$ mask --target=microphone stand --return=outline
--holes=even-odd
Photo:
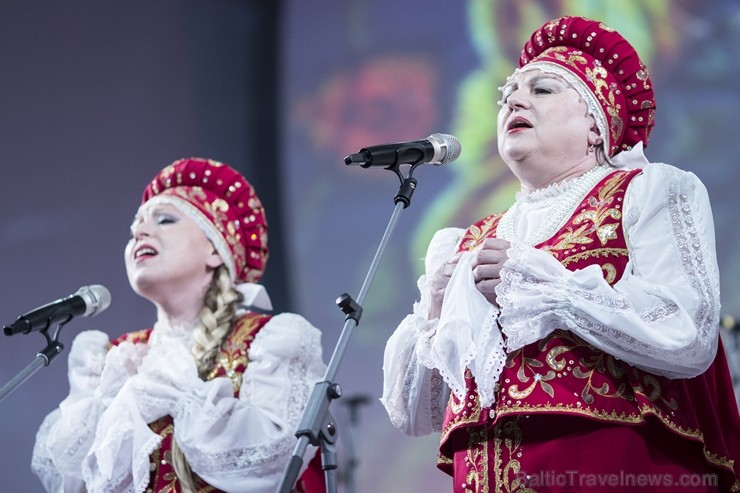
[[[394,199],[395,207],[359,293],[356,302],[348,293],[342,293],[335,302],[346,316],[342,331],[325,373],[323,380],[315,384],[295,434],[298,439],[294,452],[285,468],[284,473],[278,488],[277,493],[290,493],[297,480],[303,461],[303,456],[309,444],[320,447],[327,493],[336,493],[336,473],[337,463],[335,445],[338,433],[338,427],[329,410],[332,401],[341,397],[342,389],[334,379],[352,333],[359,323],[363,310],[362,305],[379,266],[380,262],[399,219],[402,210],[409,206],[417,181],[412,175],[414,170],[422,161],[418,161],[412,164],[406,177],[400,171],[398,162],[383,169],[391,169],[399,178],[401,184]]]
[[[355,476],[355,469],[359,466],[354,438],[359,422],[359,407],[368,403],[370,398],[368,395],[361,394],[347,397],[343,403],[348,409],[348,432],[344,436],[344,441],[346,448],[348,457],[346,459],[345,464],[347,469],[342,475],[341,471],[338,478],[346,484],[346,493],[356,493]]]
[[[34,360],[26,367],[0,389],[0,401],[26,381],[43,366],[48,366],[53,359],[61,353],[64,347],[58,340],[59,335],[62,327],[70,319],[54,325],[53,336],[48,335],[49,327],[40,331],[45,337],[47,344],[45,348],[38,352]]]

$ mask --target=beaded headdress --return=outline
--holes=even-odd
[[[267,224],[262,204],[249,182],[239,173],[227,165],[214,160],[198,158],[179,159],[163,169],[156,175],[143,192],[142,204],[154,201],[170,204],[194,219],[212,243],[226,265],[233,282],[257,282],[263,274],[268,257],[267,240]]]
[[[646,146],[654,123],[655,103],[654,92],[648,71],[632,45],[619,33],[600,22],[580,17],[567,16],[550,21],[534,32],[523,48],[519,63],[519,71],[534,69],[556,74],[567,80],[584,98],[605,142],[604,149],[610,157],[622,151],[630,149],[640,141]]]

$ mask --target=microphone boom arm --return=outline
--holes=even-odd
[[[322,449],[322,467],[325,473],[327,493],[336,493],[336,456],[334,444],[337,438],[338,431],[336,423],[329,410],[331,402],[341,397],[342,389],[334,380],[353,331],[357,326],[361,317],[363,303],[378,269],[380,262],[398,222],[402,210],[410,205],[411,196],[416,187],[416,180],[410,175],[413,168],[421,162],[413,164],[408,177],[404,177],[398,168],[398,162],[386,169],[391,169],[401,178],[401,185],[394,200],[395,207],[362,285],[356,301],[346,292],[337,299],[337,304],[346,315],[345,322],[338,341],[325,372],[323,380],[315,384],[295,435],[299,437],[294,452],[285,468],[283,476],[277,490],[278,493],[290,493],[298,478],[299,471],[303,463],[303,457],[309,443]]]
[[[61,331],[62,326],[68,322],[73,317],[69,316],[66,320],[52,324],[53,325],[40,331],[44,336],[47,343],[46,347],[37,353],[34,360],[3,386],[0,390],[0,402],[17,388],[24,383],[33,375],[44,366],[48,366],[54,358],[60,354],[64,350],[64,345],[58,341],[58,337]],[[53,334],[51,337],[48,332],[51,327],[53,327]]]

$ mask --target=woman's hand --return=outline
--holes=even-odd
[[[431,304],[428,315],[428,320],[432,320],[440,317],[442,304],[444,299],[444,294],[447,286],[459,260],[461,254],[457,253],[453,257],[443,264],[440,267],[434,274],[431,281],[430,291],[431,295]]]
[[[477,252],[472,264],[474,278],[477,289],[481,292],[490,303],[497,304],[495,289],[501,282],[500,275],[501,268],[508,259],[507,250],[510,246],[509,242],[505,240],[497,238],[487,238],[483,243],[481,247]]]

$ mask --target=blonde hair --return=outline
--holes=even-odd
[[[200,323],[196,328],[194,334],[195,341],[191,350],[196,361],[200,377],[205,380],[215,364],[215,359],[224,341],[229,334],[236,319],[237,306],[244,300],[242,294],[235,290],[230,278],[228,270],[225,265],[221,265],[216,270],[204,297],[204,304],[200,316]],[[172,445],[172,460],[174,469],[181,486],[183,493],[188,493],[196,491],[192,470],[189,465],[173,434]]]

